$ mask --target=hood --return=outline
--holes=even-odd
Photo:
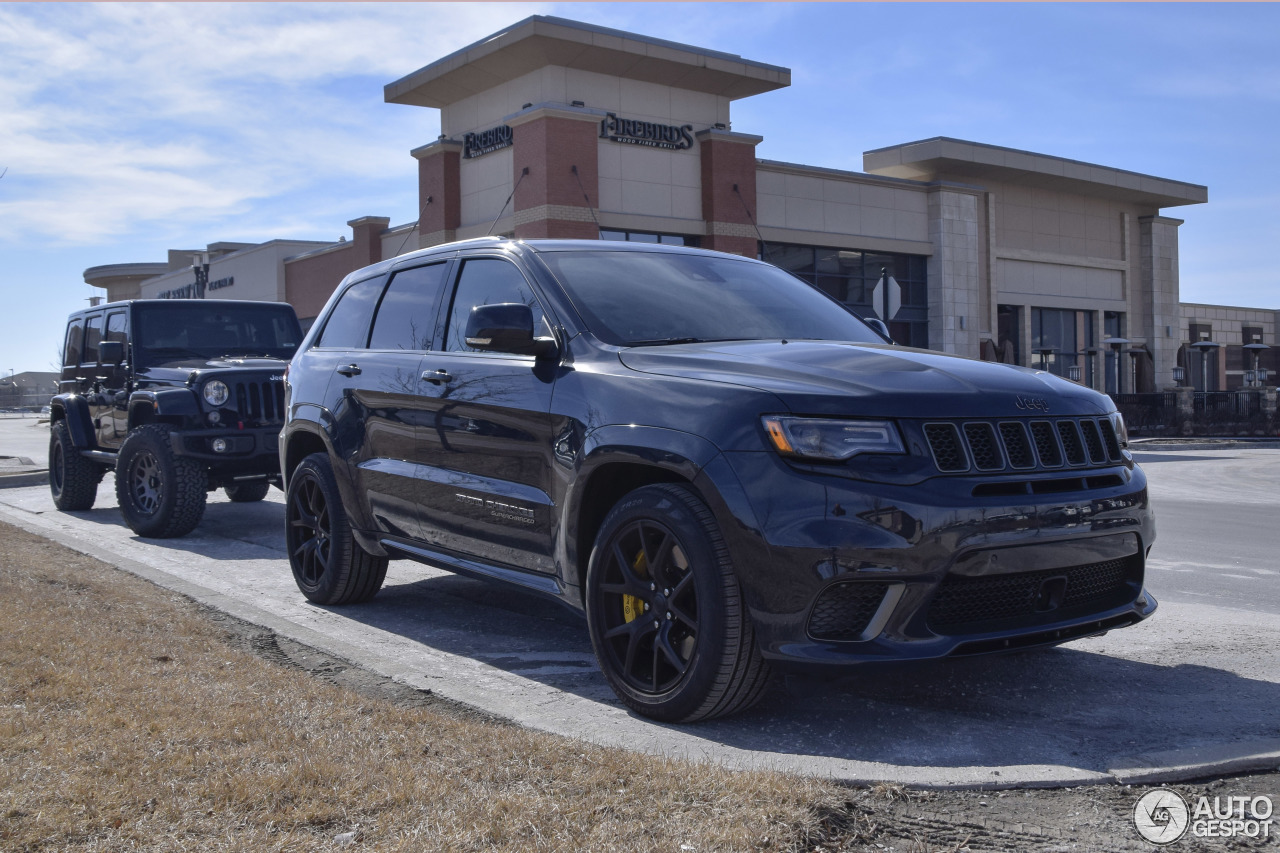
[[[817,341],[784,342],[775,340],[637,347],[624,350],[618,355],[625,366],[636,371],[745,386],[773,393],[796,414],[904,417],[1025,417],[1051,415],[1100,415],[1114,409],[1106,396],[1044,371],[970,359],[927,350],[917,350],[888,345]]]
[[[223,357],[212,359],[195,357],[167,360],[163,363],[140,368],[137,372],[138,377],[158,381],[184,383],[194,377],[198,378],[225,372],[233,374],[253,372],[282,373],[288,364],[287,360],[265,357]]]

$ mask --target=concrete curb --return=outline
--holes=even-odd
[[[1174,438],[1157,438],[1133,439],[1130,443],[1130,451],[1143,452],[1190,450],[1228,450],[1251,449],[1280,449],[1280,438],[1267,438],[1227,437],[1221,438],[1193,437],[1184,439]]]
[[[48,469],[39,470],[16,473],[0,473],[0,489],[29,486],[44,485],[48,484]]]

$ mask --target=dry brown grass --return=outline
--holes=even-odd
[[[405,707],[359,694],[234,648],[222,630],[187,600],[116,569],[9,526],[0,524],[0,785],[0,849],[8,851],[97,850],[310,850],[342,846],[335,837],[356,831],[355,848],[375,850],[607,850],[678,851],[831,849],[853,841],[846,811],[841,844],[821,829],[849,792],[833,786],[780,774],[732,772],[714,767],[624,753],[423,707]]]

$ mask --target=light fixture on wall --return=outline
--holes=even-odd
[[[1186,376],[1185,367],[1177,365],[1172,368],[1172,376],[1175,386],[1181,387],[1184,384]]]
[[[1246,372],[1246,384],[1250,387],[1254,387],[1254,379],[1249,377],[1251,373],[1256,377],[1258,386],[1262,386],[1265,383],[1267,371],[1259,366],[1259,362],[1262,352],[1271,348],[1267,345],[1257,341],[1244,345],[1243,349],[1252,353],[1253,357],[1253,370]]]

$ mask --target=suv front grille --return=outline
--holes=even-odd
[[[938,470],[943,473],[1020,471],[1069,467],[1101,466],[1124,461],[1114,427],[1107,417],[998,421],[929,422],[923,425],[923,432]]]
[[[1042,623],[1117,607],[1130,601],[1139,593],[1142,577],[1142,555],[1067,568],[985,576],[948,576],[943,580],[928,609],[927,619],[930,629],[941,634],[972,633],[1022,625]]]
[[[262,380],[264,381],[239,381],[231,384],[234,407],[244,421],[259,425],[283,423],[284,407],[284,383],[280,381]]]

